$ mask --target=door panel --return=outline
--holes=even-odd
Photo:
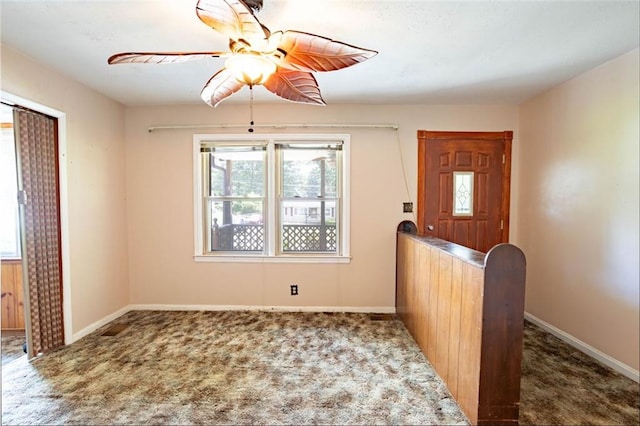
[[[449,226],[453,226],[453,237],[454,238],[450,239],[458,244],[463,245],[468,247],[472,245],[472,236],[474,233],[473,223],[467,219],[459,220],[453,221],[452,225],[450,220],[444,220],[443,222]]]
[[[439,215],[447,215],[451,213],[450,208],[449,198],[449,194],[442,190],[439,195],[439,206],[438,211]],[[439,188],[445,188],[452,187],[451,177],[451,173],[439,173]],[[447,166],[441,166],[442,168]]]
[[[418,151],[419,155],[418,172],[418,230],[420,234],[433,236],[485,252],[498,243],[508,242],[508,231],[511,147],[512,132],[442,132],[418,131]],[[462,184],[454,190],[456,174],[470,174],[471,177],[461,178]],[[458,199],[458,209],[454,202]]]

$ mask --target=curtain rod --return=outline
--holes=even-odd
[[[287,128],[387,128],[397,130],[399,129],[399,125],[395,124],[356,124],[311,123],[307,124],[256,124],[252,125],[242,124],[219,124],[197,125],[177,125],[155,126],[151,126],[148,128],[148,132],[152,132],[158,130],[193,129],[202,128],[272,128],[276,129]]]

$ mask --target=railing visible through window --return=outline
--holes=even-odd
[[[219,145],[217,146],[202,147],[204,166],[207,171],[205,186],[205,203],[207,223],[210,224],[211,233],[207,245],[210,252],[220,251],[263,252],[265,247],[265,237],[264,226],[266,167],[265,169],[266,146],[229,146]]]
[[[280,214],[280,249],[283,253],[304,252],[336,253],[337,247],[340,187],[339,173],[341,144],[301,144],[289,143],[276,145],[280,166],[279,210]]]

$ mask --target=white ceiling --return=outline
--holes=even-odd
[[[358,46],[379,51],[378,55],[365,62],[343,70],[315,74],[326,103],[426,104],[449,103],[518,103],[640,45],[640,1],[445,1],[361,0],[264,0],[264,8],[255,16],[272,31],[290,29],[313,33]],[[201,22],[195,14],[196,0],[88,0],[10,1],[0,0],[1,42],[126,105],[201,103],[199,93],[206,82],[223,64],[223,58],[211,58],[179,64],[135,64],[107,65],[107,58],[115,53],[130,51],[228,51],[228,39]],[[253,91],[257,102],[287,102],[259,87]],[[247,88],[223,102],[245,102],[249,97]]]

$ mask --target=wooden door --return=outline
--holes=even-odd
[[[429,235],[459,244],[479,251],[486,252],[498,243],[508,242],[510,174],[512,132],[448,132],[418,131],[418,232],[422,235]]]

